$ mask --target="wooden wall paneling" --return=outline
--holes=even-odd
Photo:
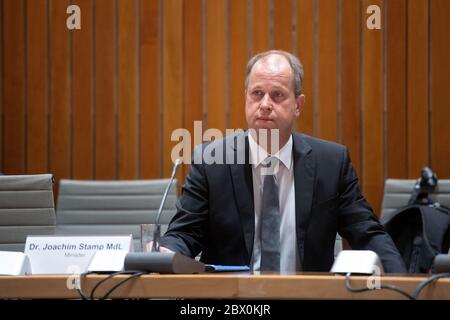
[[[340,77],[338,81],[340,81],[341,108],[340,123],[340,142],[348,147],[353,165],[359,177],[362,178],[361,171],[361,156],[362,148],[361,125],[361,21],[361,11],[360,0],[340,0],[340,24]]]
[[[407,176],[407,145],[407,133],[406,86],[407,76],[406,63],[407,59],[406,26],[407,17],[406,12],[407,5],[406,0],[399,0],[395,1],[390,1],[386,3],[387,8],[386,13],[386,27],[385,34],[387,38],[386,43],[387,48],[386,53],[386,81],[387,117],[386,139],[387,178],[406,178]]]
[[[162,156],[163,162],[163,177],[169,177],[171,173],[173,165],[171,154],[172,149],[178,142],[171,142],[171,135],[174,129],[182,128],[183,124],[183,90],[182,86],[183,80],[183,41],[182,36],[183,8],[183,2],[180,0],[164,0],[163,3],[163,63],[163,132],[163,152]],[[177,176],[178,181],[181,182],[183,178],[183,170],[179,170]]]
[[[225,15],[225,0],[211,0],[207,2],[207,86],[207,128],[215,128],[224,132],[226,125],[226,108],[225,75],[226,70],[225,59],[226,42]]]
[[[137,34],[138,30],[137,15],[137,4],[135,0],[119,0],[118,5],[118,77],[118,145],[118,175],[119,179],[134,179],[138,178],[138,121],[137,98],[138,94],[137,79],[137,64],[138,60],[137,43]]]
[[[317,111],[317,123],[318,127],[317,136],[324,139],[329,140],[336,141],[337,137],[336,117],[337,113],[337,94],[336,90],[337,86],[337,34],[336,30],[337,26],[336,0],[323,0],[318,2],[318,66],[319,70],[318,75],[318,87],[319,107]]]
[[[93,162],[94,154],[93,150],[94,140],[93,115],[95,107],[93,103],[93,68],[94,64],[93,45],[94,30],[93,21],[93,0],[77,0],[70,3],[79,6],[82,13],[81,29],[71,31],[72,35],[72,92],[71,96],[72,114],[72,170],[73,178],[78,179],[92,179],[94,176],[94,166]]]
[[[117,58],[116,54],[117,18],[116,1],[106,0],[96,0],[95,5],[95,83],[95,122],[94,126],[95,130],[95,178],[105,180],[117,178],[118,161],[117,152],[117,116],[118,112],[117,107]]]
[[[27,168],[26,172],[29,174],[46,173],[49,171],[48,162],[49,161],[48,154],[49,149],[48,142],[49,134],[48,79],[48,2],[40,0],[30,0],[26,2],[27,7],[26,11],[27,15],[27,28],[26,32],[27,36],[27,85],[27,124],[27,144],[26,148],[27,162]]]
[[[204,65],[204,49],[203,36],[204,28],[203,24],[204,20],[204,5],[206,2],[202,0],[191,0],[183,2],[183,60],[187,62],[183,64],[183,103],[182,107],[183,111],[183,128],[187,129],[191,138],[185,141],[184,147],[187,152],[190,152],[192,158],[192,152],[195,146],[202,143],[202,131],[198,134],[194,135],[194,121],[202,121],[206,118],[203,112],[203,94],[204,96],[203,79],[204,73],[206,69]],[[187,174],[189,168],[188,163],[185,163],[184,169]]]
[[[448,57],[450,50],[450,40],[448,34],[450,27],[450,22],[448,18],[450,11],[450,2],[441,0],[435,1],[430,1],[431,19],[431,37],[430,41],[431,51],[431,101],[432,105],[431,124],[431,161],[432,168],[437,174],[440,179],[450,179],[450,149],[448,146],[450,139],[450,116],[448,99],[450,78],[450,65]]]
[[[361,9],[360,0],[340,0],[336,2],[338,7],[337,12],[337,43],[338,47],[337,58],[337,89],[338,93],[337,100],[338,105],[337,118],[338,142],[348,147],[353,166],[361,182],[361,127],[361,49]],[[344,249],[351,249],[348,241],[344,238],[343,245]]]
[[[290,52],[294,51],[293,50],[292,39],[292,0],[275,0],[274,3],[274,26],[273,37],[274,49],[283,50]]]
[[[445,93],[450,72],[446,56],[449,44],[446,35],[449,6],[445,0],[333,1],[305,0],[192,1],[76,0],[82,10],[82,29],[70,31],[66,28],[66,8],[72,2],[61,0],[5,0],[1,2],[0,95],[0,171],[7,173],[27,173],[52,172],[57,179],[69,177],[107,179],[169,176],[172,166],[170,158],[172,148],[177,142],[169,141],[172,130],[184,127],[193,132],[193,121],[205,118],[203,95],[207,97],[209,127],[245,127],[243,84],[248,54],[267,50],[271,45],[288,50],[296,49],[305,69],[304,90],[307,99],[298,124],[300,131],[341,142],[348,146],[366,196],[378,212],[385,177],[417,178],[423,166],[431,164],[441,178],[449,175],[449,149],[445,147],[450,137]],[[381,11],[385,30],[368,30],[366,9],[371,3],[387,7]],[[292,8],[296,8],[295,30],[291,29]],[[314,129],[314,109],[318,114],[318,128]],[[336,116],[335,103],[341,106]],[[293,31],[297,36],[292,44]]]
[[[247,18],[248,14],[246,1],[235,1],[233,0],[229,2],[229,27],[230,33],[229,40],[229,59],[230,63],[228,68],[229,72],[230,104],[229,108],[230,110],[230,128],[235,129],[241,128],[243,129],[247,128],[247,124],[245,114],[245,89],[246,65],[249,58],[247,33],[248,35],[247,24]]]
[[[296,5],[297,11],[296,25],[297,39],[297,54],[303,65],[304,72],[303,87],[303,92],[305,95],[306,101],[297,123],[297,127],[301,132],[312,135],[314,132],[314,112],[315,104],[314,93],[316,89],[315,86],[315,69],[314,65],[315,57],[315,28],[314,24],[315,8],[315,0],[298,0]]]
[[[252,36],[252,56],[260,52],[268,50],[270,48],[269,41],[269,31],[270,23],[269,4],[269,0],[253,0],[252,7],[252,29],[253,27]]]
[[[140,178],[160,178],[162,173],[162,163],[159,156],[162,150],[161,131],[161,116],[162,112],[161,105],[161,70],[160,65],[161,61],[160,52],[161,43],[160,30],[160,0],[154,0],[152,1],[140,1],[139,34],[139,91],[140,115],[139,119],[140,125],[139,153],[140,161]]]
[[[70,32],[66,27],[66,9],[68,5],[68,1],[63,1],[51,0],[49,4],[50,26],[50,54],[49,58],[50,68],[50,151],[49,155],[50,159],[50,169],[57,180],[64,178],[71,178],[71,139],[70,106],[69,100],[70,94],[70,53],[69,48],[70,42]]]
[[[3,162],[4,173],[9,174],[24,174],[26,167],[26,141],[25,134],[26,130],[25,123],[25,86],[26,82],[25,57],[25,5],[24,1],[17,1],[12,0],[3,2],[3,37],[4,45],[3,82],[4,98],[3,113],[4,117],[3,140],[4,164]]]
[[[362,25],[363,41],[362,81],[363,107],[363,160],[362,173],[363,177],[362,186],[365,195],[377,215],[379,215],[381,206],[382,194],[384,183],[384,152],[383,129],[383,53],[383,31],[378,29],[369,30],[366,26],[366,20],[369,15],[363,14],[364,20]],[[364,0],[362,9],[365,14],[368,5],[378,5],[383,13],[383,0],[372,1]]]
[[[429,165],[429,102],[428,104],[429,94],[428,85],[429,77],[428,62],[429,64],[428,49],[429,42],[428,33],[428,0],[418,0],[414,1],[408,1],[407,52],[407,90],[408,142],[407,146],[408,150],[408,178],[418,178],[423,167]]]

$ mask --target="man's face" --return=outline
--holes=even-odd
[[[280,135],[287,135],[291,132],[294,119],[299,116],[304,100],[303,94],[296,99],[294,93],[293,74],[289,63],[283,55],[274,54],[267,56],[255,63],[249,76],[248,86],[246,89],[246,117],[249,128],[258,129],[271,129],[278,128],[280,131]]]

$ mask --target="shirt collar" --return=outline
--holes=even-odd
[[[259,166],[263,160],[265,160],[270,154],[256,142],[251,134],[248,134],[249,140],[250,154],[250,158],[251,162],[255,168]],[[289,171],[292,163],[292,147],[293,145],[292,136],[291,134],[287,142],[276,154],[272,155],[280,160]]]

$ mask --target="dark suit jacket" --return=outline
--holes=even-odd
[[[304,271],[329,271],[334,260],[334,248],[336,232],[348,240],[353,249],[365,249],[375,251],[380,257],[386,272],[406,272],[403,262],[392,240],[378,222],[369,205],[359,190],[357,177],[350,160],[347,148],[341,145],[293,132],[293,156],[295,187],[296,233],[300,260]],[[188,256],[194,257],[201,251],[201,260],[207,263],[227,265],[249,265],[253,248],[255,225],[252,175],[247,134],[241,132],[199,147],[194,151],[194,159],[184,185],[182,194],[177,203],[177,212],[160,244]],[[206,154],[215,154],[220,163],[200,163],[202,151]],[[221,164],[235,161],[240,156],[241,164]]]

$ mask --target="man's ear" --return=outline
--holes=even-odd
[[[299,117],[298,116],[300,115],[301,111],[303,108],[305,101],[305,95],[302,94],[296,98],[296,101],[295,116]]]

